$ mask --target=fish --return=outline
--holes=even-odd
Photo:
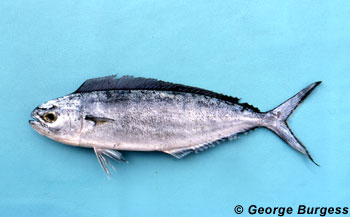
[[[294,134],[288,125],[287,120],[297,107],[322,81],[314,82],[272,110],[262,112],[257,108],[247,103],[241,103],[239,98],[217,93],[212,91],[185,85],[172,83],[150,78],[127,76],[118,77],[114,75],[86,80],[77,90],[72,93],[46,102],[38,106],[32,111],[29,123],[33,129],[40,134],[58,142],[73,146],[92,148],[96,155],[99,163],[107,175],[111,175],[110,169],[116,170],[109,159],[121,162],[127,162],[122,155],[121,151],[156,151],[165,153],[180,159],[193,152],[197,153],[226,140],[233,140],[240,134],[246,133],[260,127],[268,128],[291,147],[307,157],[315,164],[319,166],[314,160],[307,149]]]

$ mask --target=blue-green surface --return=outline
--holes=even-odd
[[[349,140],[350,30],[350,1],[282,1],[278,0],[258,1],[254,0],[218,1],[183,1],[179,0],[155,1],[104,1],[80,0],[38,1],[0,0],[0,96],[1,100],[0,113],[0,210],[1,216],[110,216],[131,217],[234,216],[234,205],[291,206],[302,204],[313,206],[349,206],[350,184],[349,160],[350,148]],[[291,127],[321,166],[317,167],[303,156],[290,148],[272,133],[264,129],[259,129],[234,141],[224,143],[204,152],[178,160],[165,154],[128,152],[124,153],[130,164],[117,164],[117,171],[110,180],[104,174],[91,150],[76,148],[57,143],[39,135],[29,125],[30,113],[34,107],[46,101],[73,92],[85,79],[113,74],[149,77],[195,86],[239,97],[264,111],[273,108],[313,81],[324,81],[298,109],[289,121]]]

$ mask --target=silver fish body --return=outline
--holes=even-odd
[[[41,134],[57,141],[71,145],[85,147],[94,149],[99,161],[106,173],[110,174],[107,165],[107,157],[117,160],[124,160],[117,150],[142,151],[161,151],[180,158],[192,152],[200,151],[209,147],[214,143],[226,139],[235,138],[237,134],[246,132],[259,127],[266,127],[270,129],[295,149],[312,159],[307,150],[293,134],[286,124],[286,120],[295,108],[320,82],[313,83],[275,109],[268,112],[261,112],[256,108],[247,104],[240,104],[237,98],[230,97],[201,89],[154,80],[125,76],[118,79],[108,77],[88,80],[77,91],[72,94],[48,101],[35,109],[32,113],[33,120],[29,122],[34,129]]]
[[[214,141],[231,136],[255,127],[261,115],[236,104],[230,104],[224,101],[195,94],[187,93],[179,93],[159,91],[150,91],[134,90],[128,91],[120,90],[118,91],[110,91],[106,95],[106,91],[86,93],[81,96],[82,102],[82,112],[95,117],[105,117],[112,120],[99,125],[85,120],[85,126],[82,130],[80,136],[80,145],[123,150],[148,151],[168,151],[176,149],[191,147],[195,148]]]

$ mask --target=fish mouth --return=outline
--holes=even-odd
[[[36,109],[30,114],[32,115],[30,115],[33,120],[29,120],[29,124],[32,125],[36,123],[40,123],[40,116],[36,110]]]
[[[31,118],[33,119],[28,121],[32,128],[41,134],[43,134],[45,130],[44,130],[46,126],[42,121],[40,116],[38,112],[35,110],[31,113]]]
[[[31,116],[32,120],[29,120],[29,124],[35,129],[35,126],[42,124],[41,123],[37,113],[34,112],[34,110],[31,114]]]
[[[36,119],[32,118],[35,120],[30,120],[28,121],[31,126],[38,124],[40,124],[40,121]]]

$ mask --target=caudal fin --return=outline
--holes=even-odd
[[[293,148],[298,151],[305,155],[314,163],[319,166],[313,159],[306,148],[298,139],[293,133],[286,122],[288,118],[302,101],[322,82],[320,81],[311,84],[283,103],[274,109],[266,113],[264,117],[263,125],[272,131],[280,137],[284,141]]]

